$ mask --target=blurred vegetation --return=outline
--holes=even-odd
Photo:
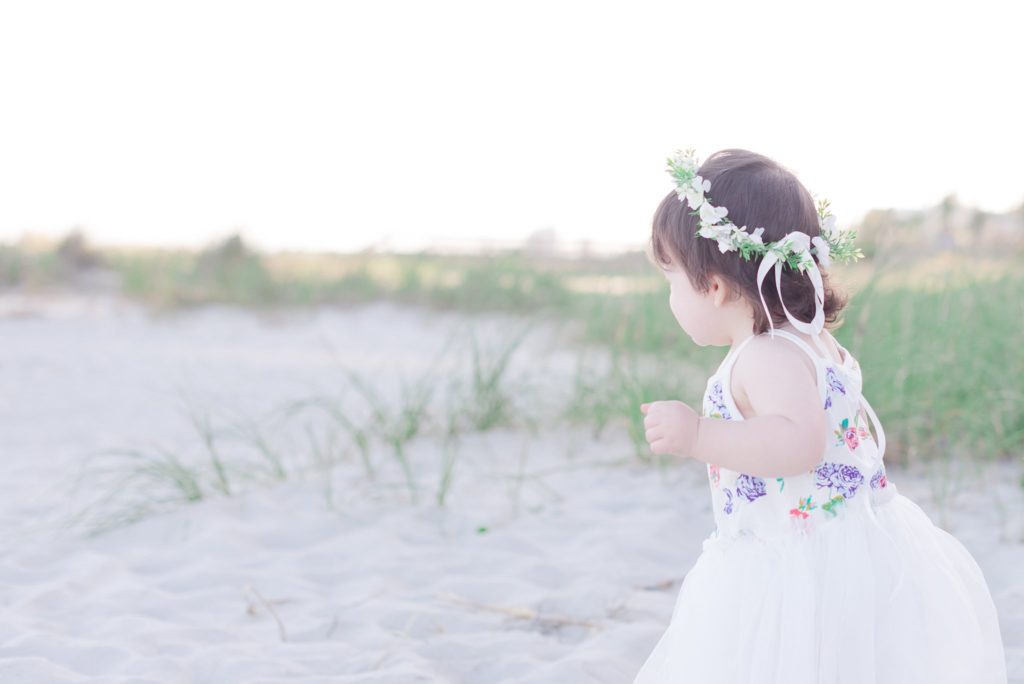
[[[53,246],[0,245],[0,288],[31,292],[80,284],[89,273],[107,273],[107,285],[159,308],[218,302],[254,306],[353,305],[380,299],[471,312],[506,311],[573,322],[580,345],[612,351],[613,368],[606,377],[577,379],[581,408],[565,418],[593,423],[599,432],[609,419],[623,419],[642,453],[643,437],[634,409],[647,386],[667,383],[680,392],[682,387],[663,372],[666,367],[685,368],[690,376],[705,379],[722,359],[723,349],[693,346],[676,323],[667,305],[668,288],[644,252],[574,258],[524,248],[470,255],[430,253],[396,254],[367,251],[353,254],[259,253],[234,234],[199,251],[147,249],[96,249],[76,230]],[[888,462],[903,463],[970,456],[985,459],[1024,454],[1024,258],[1019,243],[984,245],[977,240],[986,218],[973,212],[963,233],[950,228],[956,199],[947,197],[933,220],[933,240],[923,240],[930,219],[884,212],[868,214],[858,243],[868,257],[858,263],[831,267],[834,282],[854,295],[834,335],[861,361],[866,394],[886,427]],[[640,356],[656,359],[658,369],[641,383],[630,368]]]
[[[0,289],[17,287],[28,290],[36,290],[56,286],[76,285],[84,274],[103,270],[109,266],[104,255],[90,246],[82,230],[74,229],[55,244],[34,245],[24,243],[12,245],[0,243]]]

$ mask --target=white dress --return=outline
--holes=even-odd
[[[716,526],[679,590],[670,623],[634,679],[634,684],[1006,684],[1006,664],[995,606],[978,563],[955,537],[933,524],[923,510],[888,482],[883,462],[885,436],[876,414],[863,396],[861,372],[856,360],[842,346],[843,363],[823,358],[798,336],[776,328],[774,334],[793,341],[815,360],[821,404],[828,415],[830,434],[820,465],[797,476],[761,478],[711,465],[707,466]],[[753,335],[729,353],[707,383],[702,414],[729,420],[743,420],[729,392],[731,364]],[[873,421],[879,444],[869,433],[864,408]]]

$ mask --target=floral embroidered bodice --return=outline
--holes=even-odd
[[[733,471],[713,464],[707,466],[716,526],[713,537],[732,537],[745,533],[767,538],[817,527],[852,510],[877,504],[895,494],[895,486],[887,481],[883,459],[885,443],[884,431],[873,410],[862,394],[862,380],[859,363],[832,337],[843,356],[842,363],[823,357],[796,335],[776,328],[773,335],[793,341],[812,357],[817,373],[820,405],[828,418],[829,429],[819,466],[805,473],[781,477],[761,477]],[[703,401],[703,415],[726,420],[744,420],[730,393],[731,369],[740,351],[755,336],[751,336],[731,351],[708,381]],[[880,443],[876,443],[868,428],[868,415],[873,422]]]

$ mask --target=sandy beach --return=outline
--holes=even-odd
[[[388,403],[409,395],[410,381],[433,391],[431,407],[455,400],[446,380],[467,377],[470,333],[491,350],[525,327],[514,316],[441,313],[387,303],[264,314],[219,305],[157,316],[115,295],[0,296],[0,527],[0,681],[33,684],[96,682],[106,684],[325,682],[404,684],[414,682],[506,683],[629,682],[667,625],[679,586],[713,526],[704,465],[691,461],[663,470],[635,459],[626,431],[612,424],[602,434],[548,420],[571,398],[572,375],[582,351],[569,342],[569,328],[535,324],[510,360],[506,387],[522,424],[461,433],[455,440],[429,428],[406,443],[407,468],[377,439],[361,452],[328,409],[374,422],[344,373],[355,370]],[[1024,504],[1019,463],[998,463],[977,470],[959,465],[946,474],[889,467],[889,479],[972,551],[997,601],[1011,682],[1024,682]],[[133,470],[147,455],[172,454],[183,464],[209,464],[211,449],[196,426],[207,426],[224,471],[196,501],[181,501],[167,476]]]

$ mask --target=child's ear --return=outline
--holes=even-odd
[[[731,291],[730,287],[724,279],[716,274],[710,276],[710,292],[714,306],[719,307],[723,306],[729,299],[731,295]]]

